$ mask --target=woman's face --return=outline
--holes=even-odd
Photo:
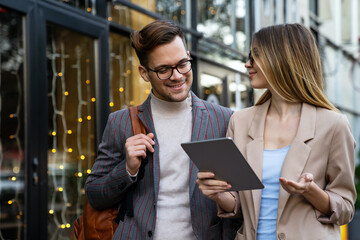
[[[269,88],[269,85],[263,73],[259,67],[256,62],[253,58],[251,53],[250,51],[248,60],[245,64],[246,69],[247,68],[249,72],[249,76],[251,85],[253,88],[258,89]],[[254,46],[253,50],[254,54],[259,54],[256,52],[258,52],[256,48]]]

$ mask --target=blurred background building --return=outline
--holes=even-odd
[[[74,220],[81,213],[84,200],[84,182],[93,164],[108,114],[113,111],[142,103],[150,92],[150,86],[141,79],[137,71],[138,61],[129,42],[129,34],[157,18],[167,18],[178,22],[186,33],[188,48],[194,61],[193,67],[194,79],[193,91],[201,98],[236,109],[252,106],[263,91],[252,91],[244,65],[248,55],[252,33],[264,26],[275,24],[299,22],[311,28],[318,42],[322,57],[327,96],[349,118],[357,142],[360,134],[360,76],[359,47],[360,25],[360,0],[197,0],[112,0],[0,0],[0,195],[0,239],[74,239],[72,229]]]

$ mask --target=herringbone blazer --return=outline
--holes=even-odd
[[[100,210],[114,206],[118,206],[127,193],[130,187],[134,186],[132,201],[133,205],[134,217],[126,216],[119,224],[113,239],[151,239],[156,223],[156,206],[159,189],[160,174],[159,167],[159,147],[152,117],[150,100],[151,96],[139,107],[139,117],[146,129],[147,133],[152,132],[155,136],[154,154],[148,153],[145,166],[143,178],[135,180],[126,173],[125,142],[127,138],[133,135],[128,108],[110,114],[99,149],[97,158],[85,184],[85,190],[88,200],[93,207]],[[191,160],[189,171],[190,171],[189,192],[192,226],[195,236],[199,239],[234,239],[241,220],[237,219],[232,220],[228,219],[223,220],[217,216],[216,204],[201,193],[196,183],[198,169]],[[224,137],[226,133],[228,122],[232,113],[230,109],[215,105],[200,99],[192,93],[192,109],[193,120],[191,141],[194,141]]]

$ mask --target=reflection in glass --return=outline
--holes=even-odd
[[[206,100],[212,103],[217,104],[224,105],[223,98],[222,93],[223,95],[223,81],[222,79],[215,76],[204,73],[203,72],[200,76],[201,92],[201,98]]]
[[[0,239],[24,239],[24,166],[24,83],[23,66],[24,56],[22,22],[22,18],[20,14],[11,10],[0,7],[0,70],[1,74],[0,81],[0,170]]]
[[[109,37],[110,75],[110,101],[109,105],[112,112],[121,109],[140,104],[144,101],[150,92],[151,86],[140,77],[138,70],[139,63],[131,46],[129,38],[115,33],[110,33]]]
[[[181,24],[186,26],[186,4],[185,6],[186,1],[184,0],[157,0],[156,3],[156,9],[157,13],[169,19],[171,19],[180,23]]]
[[[199,0],[198,3],[198,17],[199,15],[197,30],[203,33],[205,37],[207,37],[218,41],[224,44],[240,50],[241,51],[245,51],[246,38],[245,29],[245,15],[246,11],[245,0],[231,1],[233,0],[223,0],[215,1]]]
[[[95,153],[95,139],[94,134],[95,122],[94,109],[95,101],[94,82],[95,78],[94,65],[94,43],[92,39],[83,35],[55,25],[48,25],[47,32],[48,89],[49,123],[48,172],[48,229],[49,239],[73,239],[72,225],[77,216],[81,214],[84,201],[84,183],[94,161]]]
[[[155,20],[155,19],[137,11],[120,4],[115,4],[114,5],[112,1],[108,1],[107,9],[108,13],[108,20],[121,25],[137,30],[143,27],[147,24]],[[155,6],[156,0],[149,0],[145,1],[141,0],[132,0],[131,2],[147,10],[151,11],[155,11]]]
[[[110,33],[109,41],[110,53],[110,107],[112,107],[112,111],[117,110],[128,107],[131,105],[134,105],[133,96],[133,86],[132,82],[133,78],[132,69],[132,57],[130,41],[127,37],[112,33]]]
[[[70,5],[83,10],[90,13],[94,15],[96,15],[96,1],[98,0],[56,0],[62,2],[63,2]]]

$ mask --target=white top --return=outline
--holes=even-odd
[[[189,163],[190,159],[181,147],[180,143],[191,141],[192,112],[191,101],[191,97],[189,97],[182,102],[169,102],[161,100],[151,94],[151,109],[156,133],[159,146],[159,156],[160,172],[159,191],[157,203],[156,222],[155,226],[154,239],[196,239],[192,229],[190,208],[189,185]]]

